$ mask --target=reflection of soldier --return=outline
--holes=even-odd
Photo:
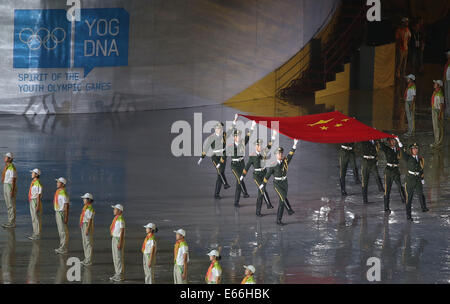
[[[402,253],[402,259],[401,259],[403,268],[406,272],[406,281],[409,283],[414,283],[420,281],[419,272],[420,260],[427,242],[427,241],[423,239],[419,239],[419,246],[412,246],[411,241],[411,235],[410,231],[411,229],[411,225],[408,225],[404,234],[404,245]],[[416,250],[413,252],[413,248]]]
[[[435,200],[439,199],[440,193],[440,184],[441,176],[445,178],[444,163],[443,154],[442,150],[438,149],[434,150],[433,151],[433,156],[432,161],[430,167],[431,172],[430,177],[432,187],[430,187],[431,195],[431,200]]]
[[[13,229],[8,229],[7,232],[7,240],[5,248],[3,249],[2,258],[2,272],[3,280],[4,284],[9,284],[13,282],[12,270],[14,265],[15,259],[15,230]]]
[[[38,283],[39,271],[38,273],[37,267],[39,262],[40,252],[40,242],[38,241],[33,241],[32,246],[27,272],[27,284],[34,284]]]
[[[339,158],[340,170],[340,179],[341,191],[342,195],[346,196],[347,195],[345,183],[346,183],[346,177],[348,165],[350,163],[352,163],[355,182],[356,184],[360,184],[359,176],[356,161],[354,149],[354,143],[347,143],[341,145]]]

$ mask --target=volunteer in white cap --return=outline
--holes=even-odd
[[[66,254],[68,249],[67,249],[69,237],[68,228],[67,224],[69,215],[69,197],[65,188],[67,182],[65,178],[61,177],[56,179],[57,185],[57,189],[54,196],[54,204],[55,216],[59,235],[60,241],[59,248],[55,249],[56,254]]]
[[[173,231],[176,233],[176,242],[174,248],[174,269],[173,273],[174,277],[174,284],[187,284],[187,264],[189,261],[188,246],[185,240],[186,231],[182,229],[178,229],[177,231]]]
[[[447,62],[444,69],[444,76],[445,94],[445,100],[447,103],[450,102],[450,49],[446,54],[447,58]],[[449,117],[450,117],[450,106],[447,106],[446,109],[446,116]]]
[[[444,108],[445,104],[443,91],[442,90],[443,84],[442,80],[434,80],[434,89],[433,94],[431,99],[432,115],[433,128],[435,140],[434,144],[429,145],[433,148],[440,148],[443,142],[444,132]]]
[[[110,227],[110,232],[112,239],[112,254],[115,271],[115,274],[109,279],[112,281],[124,281],[124,246],[125,222],[122,215],[123,211],[123,205],[117,204],[112,206],[113,210],[115,216]]]
[[[32,221],[33,235],[28,237],[31,240],[39,240],[40,236],[41,226],[42,204],[41,200],[42,198],[42,185],[40,179],[41,171],[38,169],[34,169],[30,171],[32,180],[30,186],[28,195],[28,199],[30,206],[30,213]]]
[[[84,260],[80,263],[86,267],[92,265],[93,239],[94,222],[93,222],[95,213],[94,209],[92,205],[94,200],[93,199],[93,194],[87,193],[80,197],[84,200],[83,201],[84,205],[81,214],[79,223],[81,231],[83,248],[84,252]]]
[[[411,136],[414,134],[415,130],[415,110],[416,92],[416,88],[415,81],[416,77],[414,75],[410,74],[410,75],[406,76],[407,82],[407,87],[404,94],[405,105],[405,109],[408,125],[408,130],[405,136]]]
[[[2,180],[4,192],[4,197],[7,209],[8,222],[2,225],[3,228],[15,228],[16,214],[16,203],[17,189],[16,185],[17,181],[17,171],[13,163],[14,156],[11,152],[5,153],[4,159],[5,165],[2,174]]]
[[[402,22],[401,26],[397,29],[395,34],[396,40],[396,77],[399,78],[406,74],[405,73],[408,56],[408,52],[409,42],[411,38],[411,33],[408,26],[409,24],[409,19],[405,17],[406,18],[402,18]]]
[[[247,265],[249,266],[244,266],[245,270],[245,276],[241,283],[242,284],[256,284],[254,277],[255,276],[253,276],[256,270],[254,266],[252,265]]]
[[[143,227],[146,228],[146,236],[143,242],[142,246],[141,251],[143,255],[143,265],[145,277],[145,284],[153,284],[154,280],[154,276],[153,267],[155,264],[157,246],[157,242],[155,238],[154,234],[158,232],[157,226],[153,223],[148,224]]]
[[[209,256],[211,263],[207,271],[207,273],[205,277],[205,282],[208,284],[220,284],[222,275],[222,269],[218,261],[222,258],[217,250],[211,250],[207,255]]]

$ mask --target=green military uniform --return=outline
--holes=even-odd
[[[245,152],[245,146],[248,144],[252,131],[249,131],[243,140],[242,139],[238,142],[232,141],[234,142],[227,146],[227,155],[231,157],[231,169],[233,174],[236,179],[235,202],[235,207],[239,206],[240,195],[243,190],[244,194],[244,199],[249,197],[246,187],[245,182],[240,180],[242,174],[245,167],[245,162],[244,158]],[[234,130],[233,133],[234,136],[240,136],[242,132],[238,130]]]
[[[362,158],[362,189],[363,199],[364,203],[368,204],[368,184],[371,172],[375,175],[376,181],[380,192],[384,192],[383,186],[379,174],[377,166],[378,146],[378,142],[372,140],[372,141],[361,142]]]
[[[291,215],[294,213],[287,198],[288,190],[288,183],[287,178],[288,166],[295,152],[294,147],[289,153],[283,160],[279,161],[278,160],[268,169],[265,177],[262,184],[266,185],[269,179],[273,174],[274,178],[274,188],[278,195],[280,200],[277,215],[277,224],[282,225],[281,219],[283,215],[285,204],[289,215]],[[284,149],[280,148],[277,150],[282,153]]]
[[[405,203],[405,195],[404,190],[401,184],[401,176],[399,168],[399,159],[401,158],[400,151],[397,147],[391,147],[385,144],[386,143],[381,143],[381,148],[385,155],[387,163],[386,165],[384,177],[385,182],[384,207],[385,211],[388,212],[390,211],[389,205],[390,203],[390,194],[393,182],[395,182],[399,190],[401,198],[403,203]]]
[[[258,194],[256,204],[256,215],[261,217],[261,208],[263,199],[266,199],[267,207],[269,209],[273,209],[271,202],[266,189],[260,190],[259,187],[262,184],[267,171],[265,167],[265,161],[268,153],[271,148],[272,144],[270,141],[265,149],[259,153],[260,152],[256,152],[250,156],[242,175],[245,176],[252,165],[254,167],[253,174],[253,178],[258,188]],[[258,139],[255,143],[262,146],[262,140]],[[265,198],[264,197],[263,193],[265,194]]]
[[[348,165],[351,162],[353,166],[353,170],[355,181],[358,185],[360,183],[357,165],[355,156],[354,147],[354,143],[346,143],[341,145],[339,158],[340,170],[340,179],[341,191],[342,195],[347,195],[345,183],[346,183],[346,177]]]
[[[226,132],[222,132],[222,134],[218,136],[214,133],[208,137],[205,143],[202,154],[202,160],[210,150],[214,151],[211,157],[212,162],[214,166],[217,171],[217,176],[215,190],[215,198],[220,198],[220,191],[223,183],[225,189],[231,188],[227,181],[224,173],[225,171],[227,157],[226,154]],[[220,125],[221,129],[224,124],[219,124],[215,126],[217,127]],[[216,167],[220,164],[219,168]]]
[[[406,177],[406,182],[405,186],[406,192],[406,211],[408,220],[412,220],[411,209],[413,196],[416,194],[418,195],[421,207],[423,212],[427,212],[428,210],[423,192],[423,187],[422,183],[424,176],[424,158],[418,155],[414,156],[406,152],[406,148],[401,151],[401,156],[406,160],[408,173]],[[414,147],[418,147],[417,144],[413,144],[410,148]]]

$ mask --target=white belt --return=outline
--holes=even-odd
[[[408,171],[408,173],[414,176],[418,176],[421,174],[418,172]]]
[[[214,153],[219,153],[225,151],[225,149],[222,149],[218,150],[213,150]]]
[[[254,169],[255,172],[260,172],[265,170],[265,168],[261,168],[257,169]]]
[[[393,164],[387,163],[387,167],[388,166],[392,168],[396,168],[400,166],[397,164]]]
[[[287,176],[283,177],[275,177],[274,179],[278,181],[283,181],[287,179]]]
[[[364,155],[363,158],[370,160],[376,159],[375,158],[375,156],[368,156]]]
[[[349,151],[353,150],[353,148],[351,147],[345,146],[341,146],[341,148],[346,150]]]
[[[245,157],[240,157],[242,158],[232,159],[233,162],[239,162],[245,159],[243,158]]]

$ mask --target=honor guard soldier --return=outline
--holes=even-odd
[[[288,183],[287,178],[288,166],[295,152],[298,141],[297,139],[294,139],[294,144],[291,150],[286,157],[283,156],[284,150],[280,147],[277,152],[277,160],[272,167],[269,168],[263,181],[259,188],[263,191],[271,175],[274,175],[274,188],[277,193],[279,197],[279,205],[277,215],[277,224],[283,226],[282,219],[285,206],[289,215],[294,214],[287,197],[288,191]]]
[[[254,266],[252,265],[247,265],[249,266],[244,266],[245,270],[245,276],[241,283],[242,284],[256,284],[254,277],[254,274],[256,270]]]
[[[234,206],[239,208],[239,204],[241,192],[243,192],[244,199],[249,197],[246,186],[244,181],[240,179],[244,170],[245,166],[245,162],[244,158],[245,152],[245,148],[249,141],[251,135],[257,122],[253,121],[252,123],[251,130],[246,134],[245,139],[241,139],[242,132],[240,130],[234,129],[233,132],[234,139],[233,143],[227,146],[227,155],[231,157],[231,169],[233,174],[236,179],[235,202]]]
[[[56,254],[67,254],[67,247],[69,239],[68,225],[69,207],[69,197],[65,188],[67,182],[65,178],[61,177],[56,179],[57,185],[57,189],[54,196],[54,204],[55,216],[59,235],[60,241],[59,248],[55,249]]]
[[[31,240],[39,240],[40,238],[41,225],[42,205],[42,186],[40,182],[40,178],[41,172],[39,169],[34,169],[30,171],[32,180],[29,190],[28,198],[30,206],[30,216],[31,214],[33,232],[32,236],[28,237]]]
[[[394,138],[388,138],[388,145],[382,142],[380,146],[385,155],[387,163],[386,165],[384,177],[385,184],[384,205],[384,212],[391,214],[390,205],[390,194],[393,182],[395,182],[399,190],[401,199],[403,204],[407,203],[406,202],[404,190],[401,183],[401,176],[399,168],[399,159],[401,158],[400,151],[396,146],[396,142]]]
[[[339,162],[340,166],[340,181],[341,191],[342,195],[347,196],[346,187],[346,177],[348,165],[350,162],[353,166],[353,170],[355,182],[356,184],[360,184],[359,176],[356,161],[354,147],[354,143],[346,143],[341,145],[340,150]]]
[[[219,123],[215,125],[215,133],[209,136],[206,141],[203,150],[202,155],[198,162],[198,166],[206,156],[210,149],[213,153],[211,159],[217,173],[217,178],[215,188],[215,193],[214,197],[219,200],[220,196],[220,191],[223,183],[225,189],[230,188],[225,175],[226,159],[227,159],[226,152],[226,139],[227,135],[226,132],[223,132],[223,123]]]
[[[153,269],[155,264],[156,256],[157,245],[156,240],[154,234],[158,232],[158,229],[154,223],[150,223],[144,226],[147,234],[144,240],[141,250],[143,255],[143,265],[145,277],[145,284],[153,284],[154,280],[154,273]]]
[[[189,260],[188,246],[185,240],[186,231],[182,229],[178,229],[178,230],[173,232],[176,234],[176,242],[174,248],[174,269],[173,273],[174,279],[174,284],[187,284],[187,264]]]
[[[268,209],[273,209],[273,205],[271,203],[267,192],[265,188],[261,190],[259,188],[262,183],[267,172],[265,165],[266,158],[272,146],[272,142],[269,142],[266,148],[262,150],[263,141],[259,138],[255,143],[255,153],[250,156],[240,179],[242,182],[248,171],[253,164],[254,169],[253,172],[253,178],[258,188],[258,194],[256,204],[256,214],[259,218],[263,215],[261,213],[261,209],[263,198],[266,202]],[[272,141],[275,140],[277,132],[274,129],[272,137]]]
[[[84,205],[80,217],[80,223],[79,223],[81,231],[82,237],[82,242],[84,254],[84,260],[80,263],[86,267],[92,265],[93,239],[94,224],[93,222],[95,213],[94,209],[92,205],[94,200],[93,199],[93,194],[87,193],[80,197],[84,200],[83,201]]]
[[[409,154],[406,149],[401,149],[402,158],[406,160],[408,173],[406,177],[406,182],[405,186],[406,192],[406,206],[407,220],[413,221],[411,211],[412,201],[414,194],[417,194],[420,202],[421,208],[423,212],[428,212],[429,210],[426,205],[425,198],[423,194],[423,185],[425,184],[424,177],[424,158],[419,155],[419,146],[415,143],[409,147]],[[398,143],[400,148],[404,148],[398,137],[395,137]]]
[[[12,153],[9,152],[5,154],[4,160],[5,164],[2,174],[2,180],[4,193],[4,197],[7,209],[8,222],[2,225],[3,228],[15,228],[16,214],[16,207],[17,185],[17,171],[13,163],[14,157]]]
[[[222,269],[219,263],[219,261],[221,258],[219,252],[216,250],[211,250],[207,255],[209,256],[211,263],[208,269],[207,273],[205,277],[205,282],[208,284],[220,284],[222,275]]]
[[[116,282],[124,280],[124,242],[125,226],[125,222],[123,218],[123,213],[124,207],[120,204],[115,204],[117,205],[111,206],[114,210],[114,218],[110,227],[110,234],[112,238],[112,254],[115,271],[115,274],[109,280]]]
[[[372,140],[361,143],[362,153],[362,187],[363,201],[366,205],[368,202],[368,184],[371,172],[375,175],[375,178],[380,192],[384,192],[384,191],[381,179],[379,175],[377,164],[377,159],[379,146],[377,141]]]

